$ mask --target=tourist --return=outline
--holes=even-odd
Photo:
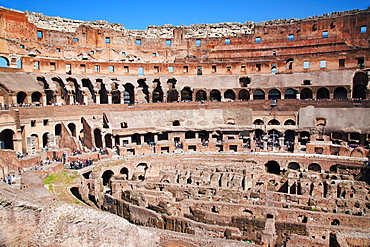
[[[11,185],[12,183],[12,178],[10,174],[8,174],[8,176],[6,178],[8,184]]]

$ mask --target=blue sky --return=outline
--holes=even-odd
[[[145,29],[149,25],[161,25],[165,24],[180,25],[186,25],[204,23],[235,22],[242,22],[251,21],[258,22],[277,19],[304,18],[311,16],[340,11],[355,9],[367,9],[370,5],[370,0],[283,0],[268,1],[254,0],[184,0],[180,1],[160,0],[143,0],[137,1],[129,0],[66,0],[62,1],[58,0],[0,0],[0,6],[23,11],[27,10],[41,13],[51,16],[55,16],[86,21],[105,20],[111,23],[119,23],[128,29]]]

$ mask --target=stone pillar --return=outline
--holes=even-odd
[[[96,102],[94,103],[99,104],[100,104],[100,94],[96,94]]]
[[[284,150],[284,137],[279,137],[278,140],[279,138],[280,151]]]
[[[155,143],[158,142],[158,134],[154,134],[154,141]]]
[[[255,149],[255,143],[254,136],[254,132],[250,131],[250,149],[253,150]]]
[[[144,142],[144,135],[141,134],[140,136],[141,144],[141,146]]]
[[[267,151],[267,141],[262,141],[263,145],[263,150]]]
[[[109,91],[109,93],[107,93],[108,100],[108,104],[112,104],[112,95]]]

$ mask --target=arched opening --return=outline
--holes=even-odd
[[[61,132],[61,124],[56,124],[54,128],[54,132],[55,136],[60,136]]]
[[[131,137],[131,141],[132,143],[136,143],[136,145],[140,145],[141,143],[140,134],[136,133],[134,133]]]
[[[8,59],[4,57],[0,57],[0,67],[9,67],[9,63]]]
[[[115,104],[120,104],[121,102],[121,94],[119,90],[116,90],[112,91],[112,103]]]
[[[284,124],[286,126],[292,125],[296,125],[296,122],[294,120],[290,119],[289,119],[285,121]]]
[[[152,94],[152,99],[154,103],[162,102],[163,100],[163,92],[160,90],[154,90]]]
[[[107,92],[106,87],[102,80],[103,79],[96,79],[97,83],[100,83],[100,88],[99,92],[100,98],[100,104],[108,104],[108,90]]]
[[[167,102],[177,102],[179,97],[179,94],[177,90],[175,89],[170,89],[167,94]]]
[[[299,133],[299,140],[298,140],[301,144],[302,145],[306,145],[307,141],[308,143],[310,139],[310,133],[307,131],[303,131]]]
[[[313,98],[313,94],[312,90],[308,88],[305,88],[301,90],[300,95],[300,99],[302,100],[311,99]]]
[[[248,91],[244,89],[240,91],[239,94],[239,100],[241,100],[246,101],[250,99],[250,96],[249,91]]]
[[[326,88],[320,88],[319,90],[318,88],[317,95],[317,99],[330,99],[330,93],[328,89]]]
[[[315,163],[311,163],[308,167],[308,171],[319,172],[321,172],[321,166],[319,164]]]
[[[366,73],[360,72],[358,74],[357,72],[353,79],[353,87],[352,98],[359,99],[366,99],[366,93],[368,82],[368,77]]]
[[[136,166],[134,174],[134,179],[136,179],[140,181],[144,181],[145,180],[146,170],[148,169],[148,165],[145,163],[140,163]]]
[[[263,90],[259,89],[258,89],[254,91],[253,95],[253,99],[256,100],[264,100],[265,98],[265,94]]]
[[[285,132],[284,139],[284,144],[287,149],[287,151],[292,152],[294,151],[294,145],[295,135],[295,131],[293,130],[288,130]]]
[[[211,91],[210,94],[210,100],[213,101],[221,101],[221,95],[219,91],[215,89]]]
[[[16,98],[17,96],[17,104],[22,104],[26,103],[26,99],[27,95],[25,92],[21,91],[22,92],[18,92]]]
[[[185,139],[194,139],[195,137],[195,132],[193,131],[188,131],[186,132],[185,133]]]
[[[47,132],[43,134],[42,137],[42,147],[44,148],[48,146],[49,142],[49,132]]]
[[[248,87],[248,83],[249,84],[251,83],[251,79],[248,77],[243,77],[239,78],[239,83],[240,87]]]
[[[347,91],[346,89],[342,87],[339,87],[335,89],[334,92],[334,99],[347,99]]]
[[[90,93],[90,97],[91,97],[93,103],[96,103],[96,96],[93,85],[92,85],[91,81],[87,78],[83,78],[82,80],[81,78],[82,86],[83,87],[88,89]]]
[[[295,170],[299,170],[300,169],[300,165],[296,162],[290,162],[288,165],[288,169]]]
[[[74,101],[72,102],[80,104],[84,104],[84,97],[83,92],[80,85],[75,78],[67,78],[67,82],[71,82],[74,86],[73,94],[74,98]]]
[[[263,120],[259,119],[257,119],[252,123],[255,125],[264,125],[264,124]]]
[[[356,85],[353,90],[353,98],[358,99],[366,99],[366,86],[362,85]]]
[[[281,95],[280,91],[276,89],[271,89],[273,90],[270,90],[268,95],[268,99],[281,99]]]
[[[103,186],[109,186],[110,181],[112,177],[114,174],[114,172],[110,170],[106,170],[102,175],[102,178]]]
[[[202,142],[208,141],[209,137],[209,132],[208,132],[204,130],[203,130],[199,132],[199,138],[201,139],[201,143]]]
[[[147,132],[144,136],[144,142],[146,142],[148,144],[153,144],[154,142],[154,134],[150,132],[148,134]]]
[[[124,86],[125,89],[123,93],[124,101],[125,104],[133,104],[134,102],[134,86],[130,83],[126,83]]]
[[[269,173],[275,174],[279,175],[280,173],[280,164],[279,166],[278,162],[274,161],[268,161],[265,165],[266,171]]]
[[[31,134],[31,139],[32,137],[34,143],[34,147],[37,151],[39,148],[39,138],[37,134]]]
[[[124,167],[120,170],[120,174],[122,174],[127,181],[129,178],[129,172],[128,168]]]
[[[280,125],[280,123],[277,119],[273,119],[269,121],[268,124],[269,125]]]
[[[42,95],[41,93],[36,91],[37,92],[33,92],[31,96],[31,99],[32,103],[37,103],[35,104],[39,103],[42,103]]]
[[[83,201],[82,197],[79,191],[79,188],[77,187],[73,187],[69,189],[71,190],[70,191],[74,197],[75,197],[81,201]]]
[[[338,165],[336,164],[331,166],[330,167],[329,169],[330,173],[337,173],[337,171]]]
[[[185,87],[182,91],[181,89],[181,101],[192,101],[192,92],[190,88],[189,87]]]
[[[284,96],[285,99],[296,99],[297,97],[297,90],[290,88],[286,90]]]
[[[229,89],[230,90],[226,90],[224,94],[224,99],[227,100],[235,100],[235,92],[233,90]]]
[[[106,147],[111,148],[113,147],[112,142],[113,144],[113,138],[112,134],[106,134],[104,138],[105,144]]]
[[[290,58],[286,60],[286,69],[288,70],[292,70],[293,66],[293,63],[294,59],[292,58]]]
[[[205,91],[203,90],[198,90],[196,93],[196,101],[203,101],[207,100],[207,95]]]
[[[9,149],[14,150],[13,140],[14,132],[15,131],[8,129],[4,129],[0,134],[0,148],[3,149]]]
[[[68,129],[69,129],[72,135],[72,136],[76,137],[76,125],[73,123],[69,123],[68,125]]]
[[[94,131],[95,147],[100,148],[102,148],[103,147],[102,140],[101,130],[99,129],[95,129]]]

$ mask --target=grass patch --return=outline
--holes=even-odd
[[[50,174],[44,181],[44,184],[48,185],[52,184],[56,184],[60,183],[69,184],[75,178],[76,178],[77,173],[76,171],[73,173],[72,174],[64,170],[54,174]]]

